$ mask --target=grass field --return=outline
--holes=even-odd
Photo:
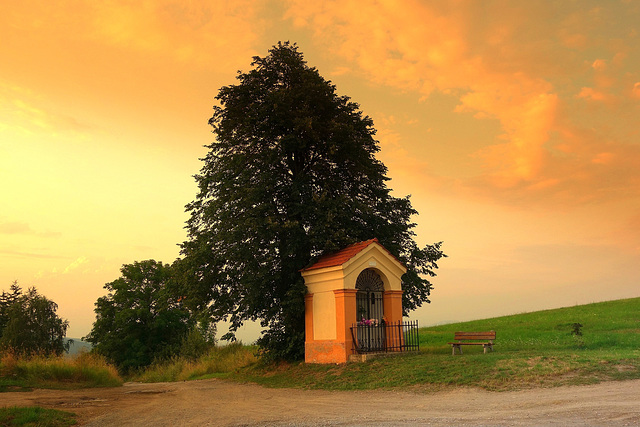
[[[331,389],[360,389],[393,388],[435,389],[448,386],[477,386],[490,390],[508,390],[541,386],[555,386],[569,384],[586,384],[609,380],[640,378],[640,298],[634,298],[495,318],[420,329],[420,352],[376,359],[363,363],[349,363],[345,365],[307,365],[303,363],[262,366],[256,364],[229,374],[231,379],[256,382],[265,386]],[[468,346],[462,355],[452,356],[450,342],[457,330],[464,331],[479,331],[496,330],[495,352],[484,354],[481,346]],[[575,324],[580,324],[581,335],[572,334]]]

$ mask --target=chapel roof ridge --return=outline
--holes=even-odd
[[[390,255],[396,260],[398,259],[379,243],[377,238],[376,238],[354,243],[336,252],[324,255],[321,256],[316,262],[300,271],[306,271],[324,268],[341,266],[347,262],[352,258],[372,244],[376,243],[382,247]]]

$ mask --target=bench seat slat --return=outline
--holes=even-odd
[[[496,331],[480,332],[461,332],[459,331],[454,333],[454,339],[458,342],[449,342],[448,344],[452,346],[452,352],[455,356],[455,349],[457,348],[462,355],[461,345],[482,345],[485,353],[489,350],[493,351],[493,342],[496,338]]]
[[[456,332],[454,338],[456,340],[495,340],[496,336],[496,332],[476,332],[472,333],[464,332]]]
[[[482,342],[451,342],[447,344],[454,345],[489,345],[492,343]]]

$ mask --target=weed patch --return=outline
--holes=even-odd
[[[6,407],[0,409],[0,426],[27,426],[50,427],[59,427],[75,425],[76,423],[75,414],[69,412],[50,409],[46,409],[39,407]]]

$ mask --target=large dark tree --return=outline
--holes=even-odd
[[[122,371],[127,372],[149,365],[155,360],[161,360],[177,354],[192,325],[190,314],[179,302],[175,291],[172,287],[172,273],[171,266],[152,260],[124,264],[121,270],[121,277],[103,286],[110,292],[106,296],[99,298],[95,304],[96,320],[90,333],[85,339],[94,344],[96,351],[106,357]]]
[[[375,237],[410,269],[403,279],[405,311],[411,310],[428,301],[431,285],[427,278],[434,275],[437,260],[443,256],[439,244],[419,248],[413,239],[411,216],[416,214],[408,198],[393,198],[387,185],[386,167],[374,157],[379,149],[372,120],[360,112],[358,105],[345,96],[337,96],[335,86],[321,77],[317,70],[307,65],[295,44],[280,43],[271,49],[266,57],[254,57],[252,70],[238,75],[239,84],[223,87],[216,98],[219,102],[210,121],[216,140],[210,146],[200,173],[195,177],[199,187],[197,198],[186,207],[191,217],[187,223],[189,238],[182,246],[182,267],[188,280],[188,300],[195,308],[208,309],[215,318],[231,320],[231,335],[245,320],[260,320],[266,331],[258,342],[272,357],[299,358],[304,352],[304,283],[299,271],[321,254],[337,250],[351,243]]]

